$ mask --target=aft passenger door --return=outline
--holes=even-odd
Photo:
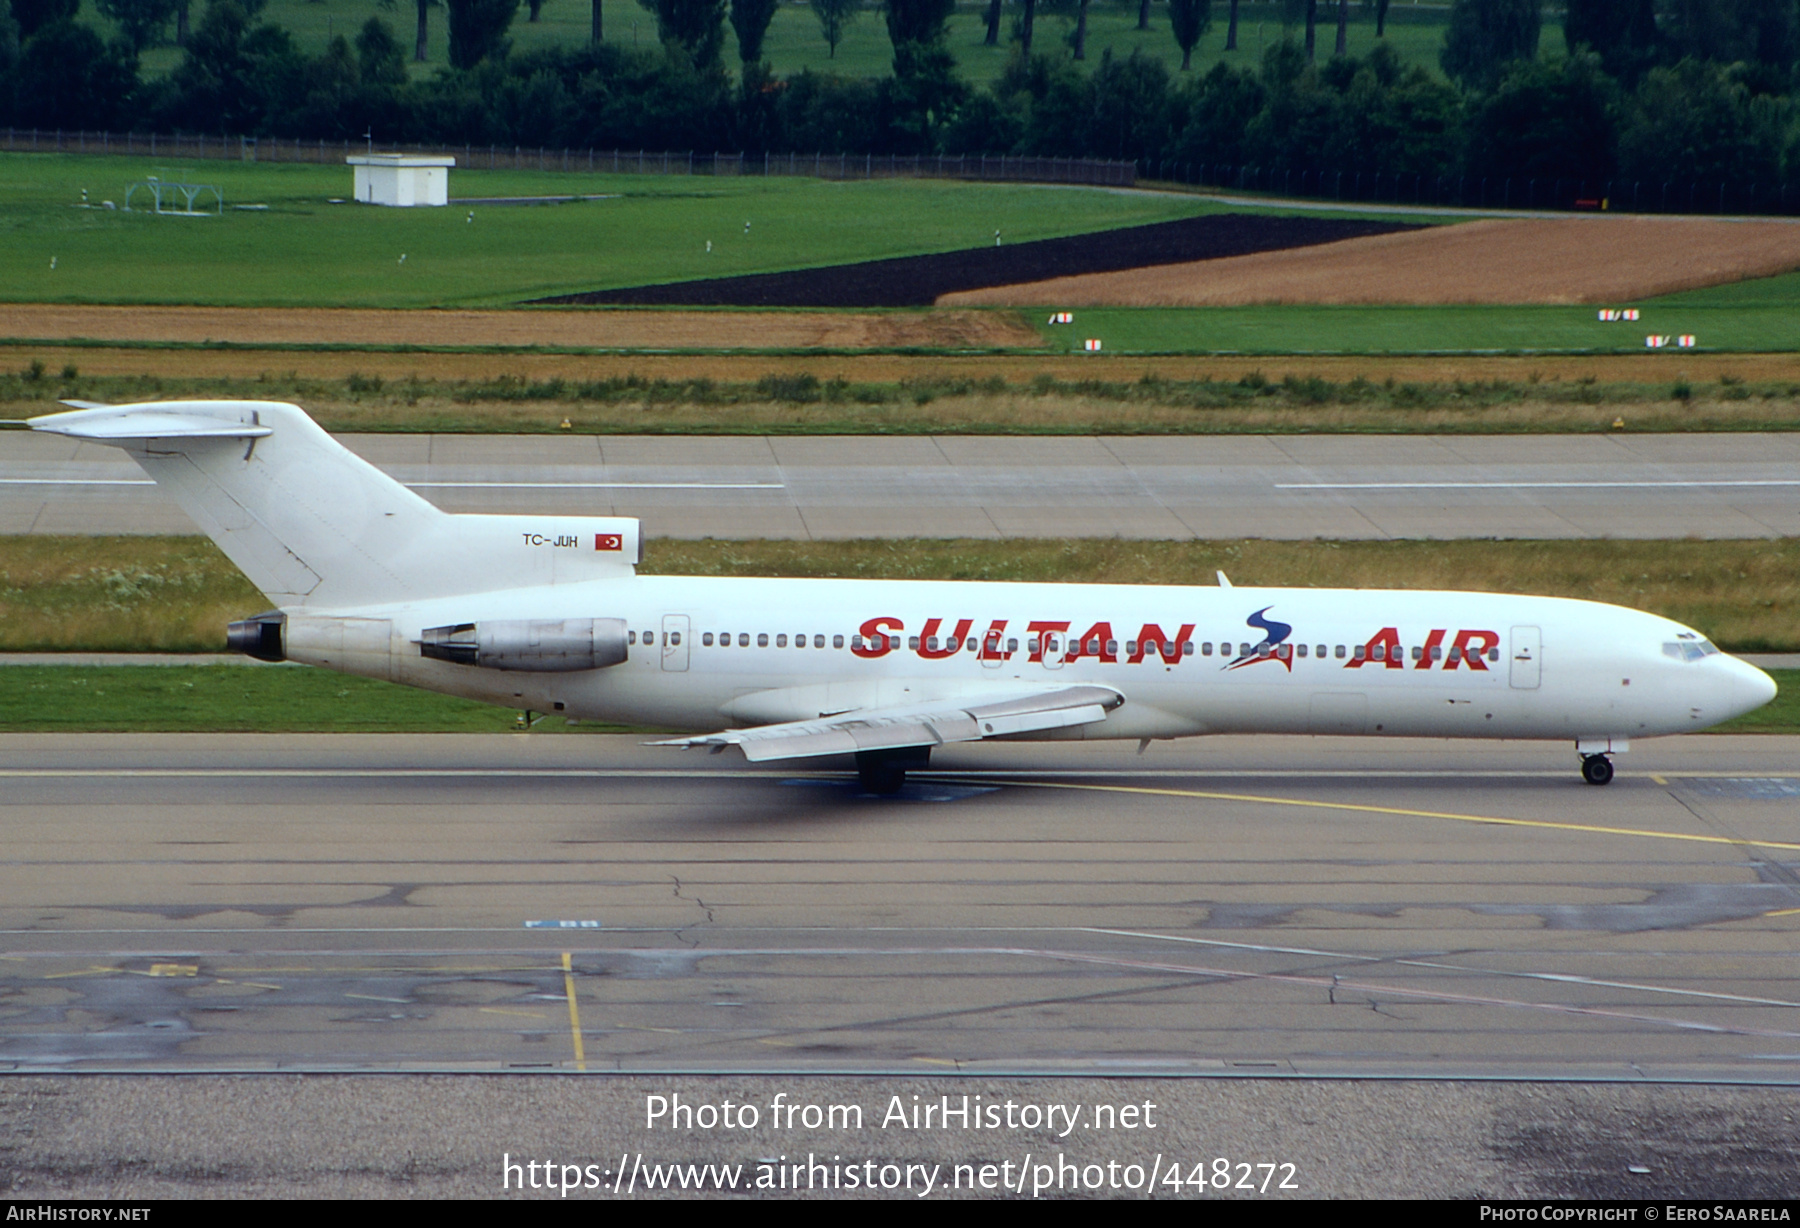
[[[1540,629],[1536,626],[1511,628],[1511,655],[1510,686],[1516,689],[1538,689],[1540,681],[1541,661],[1541,644]]]
[[[661,651],[661,669],[670,672],[687,672],[689,661],[689,617],[684,615],[665,615],[662,620]]]

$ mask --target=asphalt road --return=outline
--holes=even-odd
[[[1756,538],[1800,534],[1800,438],[1788,434],[1446,437],[1312,436],[1138,438],[345,436],[344,443],[449,510],[634,515],[650,535],[685,538],[1048,537],[1351,539],[1416,538]],[[10,431],[0,435],[0,533],[185,533],[195,526],[124,457],[110,448]]]
[[[1152,746],[991,746],[954,749],[896,799],[860,797],[845,776],[642,747],[628,737],[7,736],[0,750],[0,1064],[0,1185],[16,1195],[501,1194],[503,1157],[598,1165],[599,1195],[640,1165],[777,1158],[934,1164],[1153,1163],[1291,1163],[1307,1196],[1769,1196],[1789,1191],[1800,1146],[1791,1089],[1800,1078],[1800,988],[1791,953],[1800,919],[1800,739],[1705,736],[1639,744],[1606,790],[1581,785],[1564,746],[1230,737]],[[888,1114],[961,1097],[1080,1108],[1083,1125],[907,1129]],[[652,1096],[761,1105],[755,1127],[650,1124]],[[862,1108],[862,1125],[772,1127],[775,1100]],[[1155,1102],[1156,1128],[1099,1128],[1096,1107]]]

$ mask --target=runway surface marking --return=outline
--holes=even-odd
[[[779,490],[787,488],[784,483],[624,482],[502,482],[480,481],[428,481],[401,483],[411,489],[437,488],[468,489],[622,489],[645,490]],[[156,484],[153,479],[93,479],[59,478],[48,479],[0,478],[0,485],[11,486],[152,486]]]
[[[571,952],[563,952],[561,957],[565,992],[567,1003],[573,1047],[577,1069],[584,1073],[587,1069],[572,968]]]
[[[1800,1001],[1569,974],[1499,969],[1410,957],[1213,940],[1135,930],[1098,927],[1008,927],[959,927],[959,932],[1006,932],[1079,933],[1212,947],[1225,950],[1402,967],[1641,992],[1747,1005],[1800,1009]],[[883,947],[836,945],[827,947],[764,946],[629,948],[634,956],[669,954],[691,959],[789,957],[839,959],[847,956],[907,958],[929,955],[958,957],[1029,956],[1060,960],[1092,961],[1124,958],[1050,948],[983,945],[916,945]],[[393,972],[394,963],[371,962],[317,967],[306,964],[220,966],[206,978],[215,983],[276,990],[282,986],[228,977],[325,974],[340,975],[376,975]],[[461,964],[431,963],[432,974],[477,976],[536,971],[533,951],[487,953],[497,962]],[[38,979],[53,980],[121,975],[158,976],[157,972],[91,963],[80,970],[41,974]],[[1240,978],[1299,978],[1298,973],[1268,974],[1149,961],[1144,967]],[[69,952],[46,951],[11,957],[17,961],[72,958]],[[387,952],[393,960],[437,958],[442,951]],[[368,953],[312,950],[293,952],[302,959],[345,954],[357,957]],[[565,1000],[573,986],[572,953],[564,951]],[[799,927],[781,932],[843,934],[840,927]],[[1382,985],[1375,988],[1415,996],[1436,996],[1436,992]],[[408,1000],[346,992],[346,997],[403,1004]],[[608,933],[666,932],[667,927],[620,927]],[[863,926],[860,932],[882,934],[908,931]],[[1329,983],[1369,989],[1371,984],[1334,979]],[[114,958],[145,958],[141,953],[112,953]],[[578,1013],[571,1000],[572,1027],[580,1028]],[[538,1017],[541,1013],[512,1011]]]
[[[1136,786],[1088,784],[1023,780],[1006,782],[1022,787],[1107,792],[1217,800],[1438,819],[1479,824],[1488,824],[1701,843],[1800,851],[1800,844],[1706,835],[1608,827],[1541,820],[1516,819],[1408,809],[1365,804]]]
[[[1224,941],[1130,930],[1082,927],[1085,931],[1101,934],[1274,954],[1287,954],[1363,963],[1380,963],[1442,971],[1632,990],[1674,996],[1703,998],[1737,1003],[1800,1009],[1800,1001],[1794,1001],[1634,982],[1617,981],[1576,975],[1485,968],[1439,961]],[[1786,912],[1800,913],[1798,908]]]
[[[764,769],[623,768],[619,769],[550,768],[243,768],[171,767],[163,768],[0,768],[0,778],[84,779],[93,778],[503,778],[525,777],[549,779],[672,779],[779,780]],[[1565,779],[1566,773],[1557,769],[1420,769],[1202,769],[1004,769],[930,770],[919,779],[990,782],[1001,785],[1049,777],[1191,778],[1196,777],[1319,780],[1350,779]],[[1682,771],[1642,777],[1664,785],[1666,779],[1746,779],[1743,771]],[[851,772],[826,772],[808,778],[827,783],[855,779]],[[1781,780],[1800,779],[1800,772],[1760,772],[1754,779]],[[1637,778],[1621,771],[1618,780]]]
[[[1470,482],[1379,482],[1357,483],[1296,483],[1274,484],[1273,488],[1280,490],[1395,490],[1418,489],[1552,489],[1734,487],[1787,487],[1800,486],[1800,479],[1767,479],[1760,480],[1566,481]]]
[[[1045,958],[1235,980],[1252,980],[1325,989],[1334,995],[1339,990],[1400,996],[1421,1000],[1544,1011],[1596,1017],[1709,1032],[1782,1038],[1800,1037],[1800,1032],[1713,1024],[1610,1009],[1577,1006],[1573,1004],[1540,1002],[1348,980],[1337,975],[1311,976],[1288,973],[1264,973],[1132,959],[1108,955],[1023,949],[1004,953],[1034,955]]]

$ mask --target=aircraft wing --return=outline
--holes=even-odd
[[[1106,686],[1080,685],[1049,690],[997,693],[990,697],[967,695],[934,703],[854,710],[817,719],[759,726],[648,743],[652,745],[723,748],[736,744],[751,762],[868,751],[933,746],[1098,722],[1124,702],[1124,695]]]

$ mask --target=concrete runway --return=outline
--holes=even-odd
[[[505,1196],[505,1160],[596,1166],[587,1196],[667,1196],[645,1174],[744,1191],[768,1159],[821,1160],[812,1196],[845,1197],[844,1170],[974,1181],[986,1163],[1023,1181],[1136,1179],[1140,1186],[1044,1185],[1041,1196],[1133,1196],[1158,1164],[1157,1196],[1786,1198],[1800,1151],[1791,1087],[1800,1080],[1800,876],[1800,738],[1701,736],[1639,744],[1606,790],[1580,785],[1565,746],[1233,737],[1152,746],[957,747],[895,799],[861,797],[844,775],[652,749],[620,737],[6,735],[0,751],[0,1184],[12,1197]],[[1075,1127],[906,1128],[890,1113],[969,1097],[1083,1113]],[[756,1127],[649,1124],[653,1096],[761,1107]],[[777,1103],[861,1108],[860,1124],[776,1127]],[[1149,1103],[1155,1129],[1102,1129],[1097,1111]],[[1224,1159],[1233,1176],[1276,1189],[1201,1188]],[[939,1184],[930,1197],[1000,1194]]]
[[[949,537],[1309,538],[1758,538],[1800,534],[1800,438],[1785,434],[1681,435],[1503,436],[1499,437],[1257,436],[1107,438],[905,437],[748,437],[344,436],[344,443],[449,510],[634,515],[650,536],[806,539]],[[194,525],[115,449],[10,431],[0,435],[0,534],[192,533]]]
[[[1698,736],[1640,745],[1606,790],[1582,786],[1564,746],[1229,737],[1156,746],[956,747],[894,801],[861,797],[842,776],[648,748],[617,737],[9,736],[0,739],[0,1063],[24,1071],[558,1071],[1042,1075],[1273,1075],[1800,1082],[1800,989],[1792,954],[1800,919],[1800,738]]]

